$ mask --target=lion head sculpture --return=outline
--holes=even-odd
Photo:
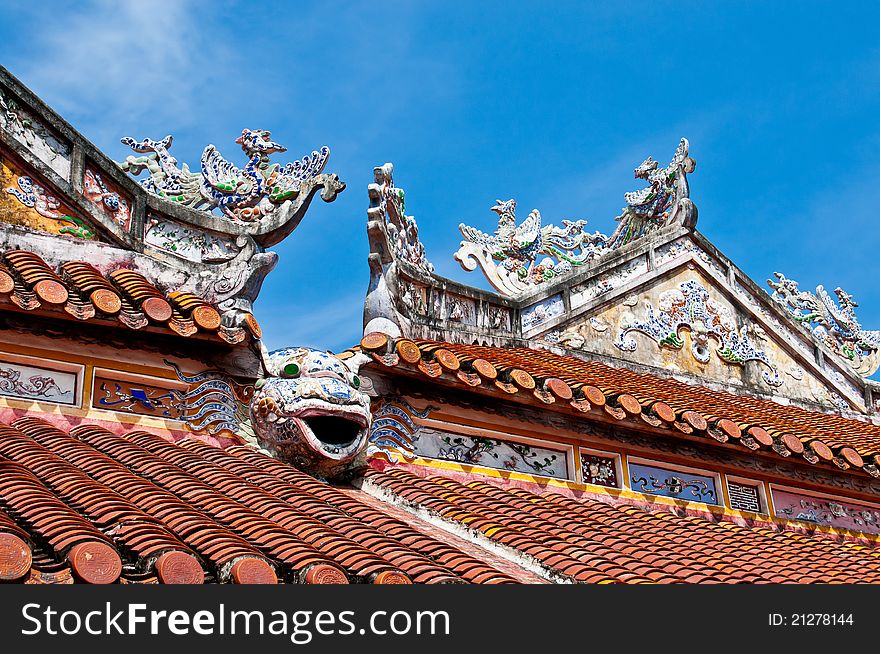
[[[339,359],[330,353],[299,347],[280,349],[269,354],[266,363],[268,377],[258,380],[250,407],[251,420],[255,433],[263,446],[275,451],[280,457],[308,472],[326,478],[340,477],[358,467],[367,442],[371,418],[369,397],[360,390],[362,380]]]

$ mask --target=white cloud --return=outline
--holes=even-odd
[[[52,106],[101,143],[106,132],[112,142],[117,139],[120,125],[162,124],[167,129],[194,120],[204,109],[206,87],[212,83],[212,74],[230,75],[229,54],[217,39],[212,39],[204,16],[199,16],[189,1],[153,0],[149,2],[116,2],[112,0],[94,0],[77,6],[76,12],[66,15],[57,7],[36,8],[31,11],[53,14],[49,16],[34,16],[42,26],[18,54],[19,58],[11,67],[12,71]]]

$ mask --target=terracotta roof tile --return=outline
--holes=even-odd
[[[353,497],[350,492],[332,487],[250,448],[239,446],[225,451],[196,440],[176,444],[152,433],[132,432],[124,438],[92,425],[79,425],[68,434],[39,419],[26,417],[11,426],[0,425],[0,580],[17,580],[29,574],[33,583],[56,583],[75,580],[106,584],[121,578],[128,581],[266,583],[288,582],[313,583],[411,583],[460,583],[476,579],[510,583],[516,580],[496,568]]]

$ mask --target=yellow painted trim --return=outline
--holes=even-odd
[[[84,371],[82,384],[83,390],[81,401],[82,403],[80,408],[87,413],[92,402],[92,396],[94,376],[94,367],[90,364],[86,364]]]
[[[621,466],[622,474],[622,478],[620,481],[622,486],[624,485],[625,481],[630,479],[630,475],[628,458],[629,457],[621,454],[620,457]]]
[[[776,511],[772,496],[770,487],[770,483],[766,481],[761,481],[764,487],[766,500],[767,504],[767,509],[771,516],[776,516]]]
[[[757,521],[768,525],[775,524],[804,528],[812,532],[818,532],[828,535],[864,540],[880,543],[880,535],[797,521],[777,517],[774,512],[770,514],[756,513],[734,510],[726,506],[669,498],[664,496],[638,493],[624,488],[614,489],[565,480],[458,463],[454,462],[416,457],[408,462],[412,465],[467,474],[520,481],[546,487],[557,488],[605,496],[616,499],[623,499],[658,505],[684,507],[692,510],[718,514],[731,518],[748,521]],[[771,498],[768,490],[767,497]]]
[[[5,397],[0,397],[0,407],[25,410],[30,414],[37,413],[54,414],[100,421],[105,422],[115,422],[135,426],[139,425],[176,430],[183,430],[185,422],[164,418],[159,418],[126,413],[109,410],[85,409],[70,405],[51,404]]]

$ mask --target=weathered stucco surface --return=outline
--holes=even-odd
[[[560,344],[573,350],[583,350],[698,377],[739,388],[834,406],[833,390],[815,376],[809,373],[781,342],[762,323],[759,316],[745,309],[741,303],[732,301],[713,279],[694,266],[683,266],[666,277],[656,279],[630,293],[621,301],[599,309],[558,329]],[[747,360],[741,363],[726,361],[718,354],[724,343],[711,333],[703,344],[698,333],[709,326],[680,306],[680,320],[688,324],[679,327],[677,333],[681,344],[661,343],[639,329],[626,330],[627,326],[648,324],[651,315],[668,314],[669,298],[679,294],[682,286],[692,282],[707,290],[711,315],[718,323],[731,320],[730,326],[738,335],[749,338],[754,350],[765,355],[768,364],[759,360]],[[635,348],[631,350],[621,346],[624,341],[635,341]],[[699,350],[701,357],[695,356],[694,350]]]

